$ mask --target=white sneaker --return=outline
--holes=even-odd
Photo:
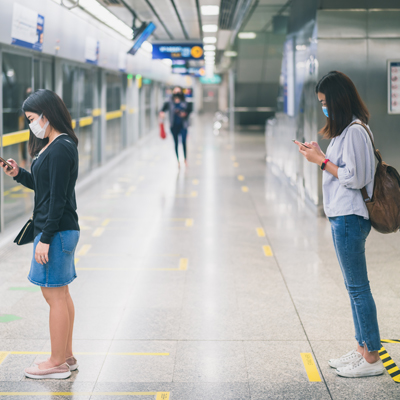
[[[355,350],[353,350],[338,359],[330,359],[328,362],[329,366],[336,369],[337,368],[344,367],[364,357],[361,354]]]
[[[380,359],[374,363],[368,363],[363,357],[359,360],[358,360],[347,366],[336,369],[336,372],[338,376],[353,378],[364,377],[380,375],[384,373],[385,369],[381,360]]]

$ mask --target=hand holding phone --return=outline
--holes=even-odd
[[[17,164],[14,160],[11,160],[7,161],[0,157],[0,164],[6,174],[12,177],[15,177],[19,172],[19,168]]]
[[[310,149],[310,147],[301,142],[298,141],[294,139],[291,140],[296,144],[298,143],[303,146],[309,149]]]

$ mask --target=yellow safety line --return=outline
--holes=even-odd
[[[72,121],[72,128],[75,129],[76,127],[76,121],[74,118]]]
[[[94,237],[98,237],[102,235],[105,229],[104,227],[100,227],[98,228],[93,232],[92,236]]]
[[[400,343],[400,340],[396,339],[381,339],[381,342],[384,343]]]
[[[124,104],[122,104],[120,108],[121,111],[125,111],[127,108],[128,107]]]
[[[234,162],[233,166],[236,168],[239,167],[239,163],[238,162]]]
[[[85,117],[80,119],[79,122],[79,126],[82,127],[89,126],[93,124],[93,117],[89,116],[91,117]]]
[[[191,197],[197,197],[198,194],[197,191],[192,191],[191,193]]]
[[[123,113],[121,110],[116,110],[118,111],[114,111],[108,112],[106,114],[106,118],[107,122],[109,120],[120,118],[122,117]]]
[[[84,256],[88,253],[92,246],[89,244],[85,244],[87,245],[83,245],[80,250],[77,254],[79,256]]]
[[[256,229],[257,233],[259,237],[264,237],[266,236],[265,233],[264,229],[261,227],[257,228]]]
[[[270,257],[274,256],[273,255],[271,247],[267,245],[265,245],[264,244],[263,249],[265,256]]]
[[[2,362],[7,358],[8,354],[8,352],[0,352],[0,366]]]
[[[247,186],[242,186],[242,191],[246,193],[250,190],[249,189]]]
[[[5,147],[15,144],[22,143],[28,141],[30,133],[29,130],[20,130],[22,131],[18,131],[3,135],[2,140],[2,146]]]
[[[400,370],[389,354],[386,349],[382,346],[378,353],[382,361],[385,368],[395,383],[400,383]],[[392,341],[392,342],[396,343],[400,343],[397,341]]]
[[[100,116],[102,114],[102,110],[99,108],[95,109],[92,110],[92,115],[95,117]]]
[[[169,392],[0,392],[0,396],[156,396],[156,400],[169,400]]]
[[[168,356],[171,354],[169,353],[135,352],[74,352],[74,354],[79,355],[103,355],[124,356]],[[11,351],[7,352],[0,352],[0,354],[4,353],[8,354],[17,355],[48,355],[52,353],[50,352],[32,351],[33,352],[23,351]]]
[[[301,357],[308,376],[310,382],[321,382],[321,378],[319,374],[318,370],[316,366],[311,353],[301,353]]]
[[[192,219],[186,219],[185,226],[188,227],[192,227],[194,222],[194,220]]]
[[[188,259],[186,258],[181,258],[180,261],[179,266],[179,270],[187,270],[188,264]]]
[[[105,227],[110,223],[111,219],[106,219],[102,222],[102,226]]]
[[[238,177],[237,177],[239,181],[244,181],[244,179],[245,179],[243,175],[238,175]]]

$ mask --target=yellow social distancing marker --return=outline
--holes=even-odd
[[[88,244],[84,245],[83,245],[80,250],[77,254],[79,256],[83,256],[87,254],[91,248],[92,246]]]
[[[265,245],[264,244],[263,249],[265,256],[270,257],[274,256],[273,255],[271,247],[267,245]]]
[[[1,364],[7,357],[9,353],[7,352],[0,352],[0,366]]]
[[[185,226],[188,227],[192,227],[194,222],[194,220],[189,218],[187,220],[186,218]]]
[[[391,377],[396,383],[400,383],[400,371],[398,367],[393,360],[384,347],[382,345],[382,347],[379,352],[379,355],[382,361],[385,368]],[[400,341],[390,341],[386,340],[386,341],[382,340],[382,342],[393,343],[399,343]]]
[[[239,163],[238,162],[234,162],[233,166],[236,168],[239,167]]]
[[[110,219],[106,219],[102,222],[102,226],[105,227],[109,224],[111,220]]]
[[[259,237],[264,237],[266,236],[265,233],[264,229],[261,227],[257,228],[256,229],[257,233]]]
[[[236,157],[235,156],[231,156],[231,160],[234,161],[236,161]]]
[[[237,177],[239,181],[244,181],[245,177],[242,175],[238,175],[238,177]]]
[[[75,266],[79,261],[80,259],[79,258],[75,258],[74,260]]]
[[[242,186],[242,190],[245,194],[246,193],[249,191],[249,188],[246,186]]]
[[[191,197],[197,197],[198,194],[197,191],[192,191],[191,193]]]
[[[156,400],[169,400],[169,392],[0,392],[0,396],[62,396],[156,396]]]
[[[301,353],[301,357],[308,376],[309,381],[312,382],[321,382],[321,378],[319,374],[318,370],[316,366],[311,353]]]
[[[98,228],[93,232],[92,236],[94,237],[98,237],[102,235],[105,229],[104,227],[100,227]]]
[[[195,179],[192,181],[193,185],[198,185],[199,184],[199,180],[197,179]]]
[[[179,270],[187,270],[188,264],[188,259],[186,258],[181,258],[180,261],[179,266]]]

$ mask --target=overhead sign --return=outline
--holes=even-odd
[[[186,43],[182,44],[168,43],[163,44],[153,44],[152,59],[170,59],[197,60],[204,59],[204,54],[203,45],[198,43],[194,44],[190,44]]]
[[[210,76],[204,76],[200,77],[200,82],[203,84],[220,84],[222,80],[220,75],[214,74],[215,75],[208,77]]]
[[[154,23],[150,22],[151,23],[148,23],[145,29],[134,38],[134,44],[130,50],[127,52],[130,54],[134,56],[141,46],[148,38],[154,31],[156,27]]]
[[[388,114],[400,114],[400,59],[395,61],[388,61]]]
[[[11,40],[11,44],[39,51],[42,51],[43,47],[44,23],[44,17],[36,12],[17,3],[14,3],[12,25]]]
[[[85,56],[85,61],[88,63],[97,65],[98,64],[99,56],[99,52],[100,42],[95,39],[91,37],[86,37]]]

